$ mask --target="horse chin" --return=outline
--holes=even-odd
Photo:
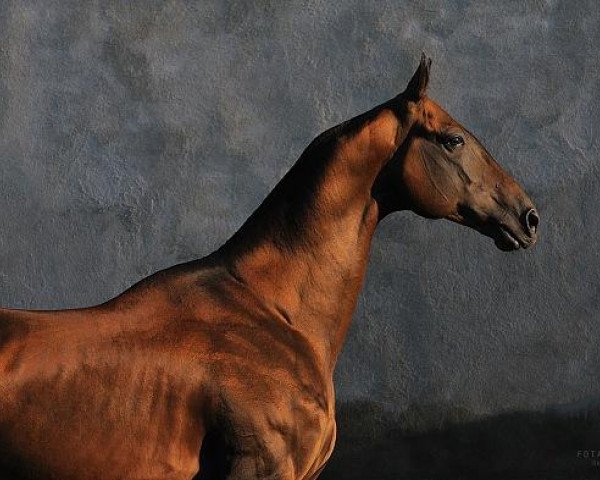
[[[518,250],[521,246],[517,244],[516,245],[511,242],[508,241],[503,239],[495,239],[494,242],[497,248],[501,250],[506,252]]]
[[[473,228],[483,235],[492,239],[499,250],[507,252],[518,250],[523,247],[523,246],[516,235],[506,228],[494,222],[482,224],[477,224],[472,227]]]
[[[536,243],[535,237],[532,239],[525,238],[522,234],[514,231],[493,218],[479,219],[471,209],[463,208],[459,216],[450,216],[445,218],[471,228],[483,235],[492,239],[499,250],[507,252],[528,248]]]
[[[521,249],[521,244],[514,234],[513,236],[511,231],[501,226],[497,226],[495,229],[494,240],[496,247],[503,251],[513,251]]]

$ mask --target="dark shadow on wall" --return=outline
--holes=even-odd
[[[403,415],[395,417],[388,414],[376,404],[368,402],[339,403],[337,413],[338,435],[336,448],[320,480],[414,480],[437,479],[570,480],[600,479],[600,412],[600,401],[592,407],[568,406],[553,407],[541,412],[514,412],[473,420],[469,411],[441,406],[416,406],[408,409]]]

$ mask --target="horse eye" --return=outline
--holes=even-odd
[[[464,138],[458,135],[454,135],[443,139],[442,143],[446,148],[450,150],[454,150],[455,148],[464,144]]]

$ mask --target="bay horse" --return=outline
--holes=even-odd
[[[501,250],[528,248],[536,242],[539,216],[530,198],[516,181],[499,166],[477,139],[426,95],[432,61],[424,56],[406,89],[396,97],[319,135],[253,214],[223,246],[207,257],[155,273],[108,302],[87,308],[55,311],[0,309],[0,474],[2,478],[87,479],[316,479],[333,451],[336,436],[333,372],[347,333],[365,273],[371,240],[378,222],[392,212],[410,210],[430,219],[445,218],[489,236]]]

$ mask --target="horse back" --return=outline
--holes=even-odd
[[[72,310],[38,311],[0,309],[0,477],[10,472],[20,478],[188,478],[197,468],[197,451],[203,426],[192,419],[199,405],[198,390],[202,382],[202,368],[185,361],[179,342],[181,335],[165,339],[163,333],[169,333],[167,325],[176,323],[183,314],[153,293],[139,299],[127,298],[109,305]]]
[[[0,375],[5,375],[15,367],[14,363],[17,359],[17,355],[19,348],[19,343],[25,341],[31,329],[31,325],[26,319],[22,312],[23,311],[0,308]]]

